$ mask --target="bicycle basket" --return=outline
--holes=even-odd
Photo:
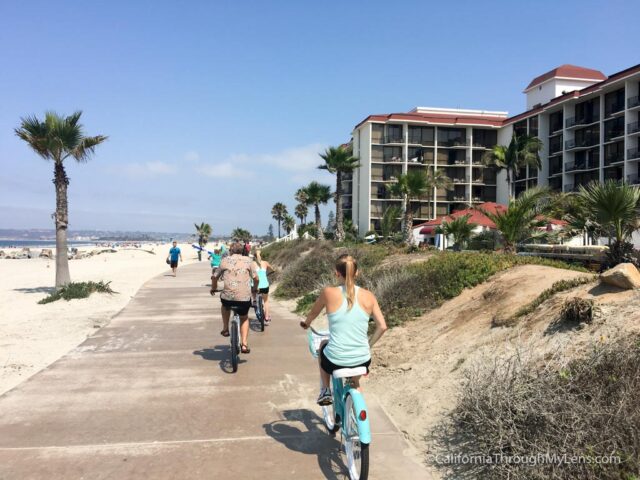
[[[308,334],[309,349],[313,357],[317,358],[319,353],[319,349],[322,342],[329,339],[329,331],[320,331],[316,334],[310,330],[306,333]]]

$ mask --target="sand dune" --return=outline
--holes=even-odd
[[[0,260],[0,368],[0,394],[9,390],[56,360],[79,344],[97,329],[109,322],[110,318],[122,309],[142,285],[149,279],[163,272],[171,273],[165,261],[170,245],[143,245],[141,249],[125,249],[112,253],[104,253],[87,258],[69,261],[72,281],[111,281],[111,288],[119,293],[114,295],[94,294],[86,299],[67,301],[62,300],[44,305],[36,303],[53,290],[55,275],[55,261],[42,259]],[[181,247],[185,264],[197,261],[196,251],[189,245],[184,243]],[[141,250],[153,250],[155,255]]]

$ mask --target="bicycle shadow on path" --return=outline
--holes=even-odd
[[[212,348],[205,348],[193,351],[193,355],[199,355],[202,359],[210,361],[218,361],[220,369],[225,373],[229,374],[233,373],[232,365],[230,355],[230,345],[217,345]],[[240,355],[239,364],[246,363],[247,360],[243,359]]]
[[[305,454],[315,454],[321,471],[327,480],[342,480],[348,477],[348,471],[340,453],[341,443],[333,434],[329,434],[324,426],[323,419],[313,411],[306,409],[295,409],[280,412],[283,418],[263,425],[266,434],[284,445],[290,450]],[[302,423],[301,428],[292,425],[293,422]]]

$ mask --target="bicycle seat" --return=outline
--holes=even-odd
[[[346,368],[338,369],[333,371],[333,378],[347,378],[364,375],[368,372],[366,367],[357,367],[355,368]]]

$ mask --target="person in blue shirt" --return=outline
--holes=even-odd
[[[173,247],[169,250],[169,254],[166,261],[169,261],[173,273],[174,278],[176,275],[178,265],[178,261],[183,261],[181,254],[181,251],[179,247],[177,247],[177,242],[173,240]]]

